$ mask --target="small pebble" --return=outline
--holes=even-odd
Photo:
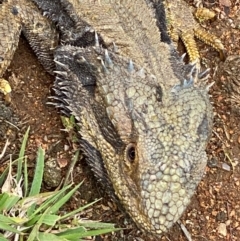
[[[223,236],[227,236],[227,231],[226,224],[224,223],[220,223],[218,227],[218,233]]]
[[[222,163],[222,169],[226,171],[231,171],[231,167],[226,163]]]

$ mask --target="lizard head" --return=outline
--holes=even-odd
[[[147,70],[142,69],[133,63],[113,53],[91,47],[84,49],[65,45],[56,51],[57,75],[55,86],[56,92],[61,103],[57,105],[62,107],[76,117],[80,126],[81,146],[97,178],[107,182],[107,186],[111,188],[131,217],[140,228],[156,235],[160,235],[173,225],[180,217],[188,204],[193,193],[203,174],[207,159],[205,151],[206,145],[211,133],[212,117],[212,112],[206,87],[198,87],[190,80],[168,89],[160,85],[166,80],[159,80]]]

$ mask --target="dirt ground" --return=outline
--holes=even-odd
[[[182,217],[181,222],[192,236],[193,241],[235,241],[240,240],[240,132],[240,94],[236,96],[236,101],[232,100],[233,93],[240,84],[240,0],[231,1],[226,0],[212,1],[208,0],[205,5],[217,12],[217,18],[204,24],[207,30],[219,37],[225,46],[228,58],[225,62],[220,62],[218,52],[197,40],[203,66],[211,68],[209,83],[216,82],[211,89],[211,98],[214,108],[214,127],[212,137],[208,146],[207,151],[209,160],[205,175],[198,187],[191,203]],[[31,128],[27,151],[29,165],[33,173],[37,148],[41,145],[46,151],[46,168],[45,181],[43,189],[55,189],[64,177],[76,147],[69,140],[69,136],[65,133],[57,110],[47,104],[52,93],[51,89],[54,78],[46,73],[35,57],[26,40],[22,36],[19,45],[11,65],[4,76],[10,83],[13,89],[11,103],[6,108],[4,101],[0,102],[3,111],[0,115],[0,150],[2,150],[7,138],[11,141],[1,162],[0,172],[10,157],[17,159],[22,137],[29,125]],[[138,241],[147,240],[157,240],[139,231],[131,220],[123,212],[119,211],[115,203],[99,187],[82,159],[74,169],[73,178],[75,183],[85,180],[82,186],[65,208],[66,211],[77,207],[99,198],[103,199],[82,215],[82,218],[86,218],[116,223],[116,227],[124,227],[125,229],[116,233],[95,238],[95,240],[134,240]],[[187,240],[180,227],[177,223],[172,229],[159,240],[166,241],[183,241]],[[230,86],[235,82],[234,89]]]

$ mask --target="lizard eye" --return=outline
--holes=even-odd
[[[136,151],[135,144],[132,143],[128,145],[126,149],[126,157],[128,161],[132,163],[132,161],[133,163],[136,157]]]

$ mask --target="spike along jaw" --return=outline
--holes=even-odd
[[[173,225],[180,217],[188,204],[195,189],[203,174],[206,163],[206,157],[205,148],[211,131],[212,119],[212,112],[206,88],[201,89],[194,87],[192,81],[188,81],[172,91],[163,90],[155,76],[134,64],[134,62],[125,59],[113,53],[99,48],[92,47],[83,49],[70,46],[62,46],[56,53],[56,60],[64,63],[57,64],[58,71],[67,73],[67,77],[74,73],[74,77],[69,78],[68,84],[66,80],[56,83],[56,87],[64,85],[64,96],[67,107],[77,118],[81,125],[80,131],[82,138],[88,142],[100,152],[107,172],[116,194],[129,214],[140,228],[156,235],[160,235]],[[89,91],[81,91],[87,86],[86,81],[95,79],[96,83],[94,95]],[[76,93],[77,89],[82,93]],[[65,73],[60,76],[64,78]]]

